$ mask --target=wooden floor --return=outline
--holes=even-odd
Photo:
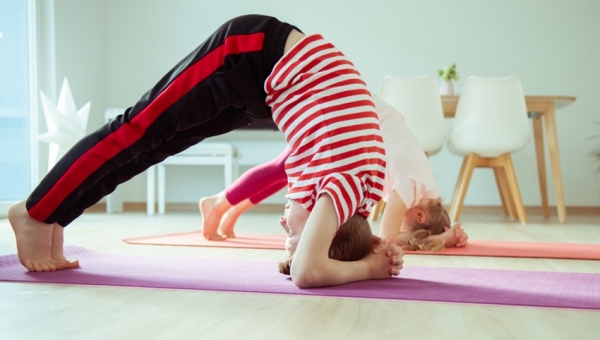
[[[600,339],[600,311],[596,311],[400,301],[267,295],[217,292],[9,283],[1,282],[0,287],[0,339],[302,339],[389,339],[393,338],[416,339],[440,338],[509,339]],[[176,256],[228,258],[245,258],[279,260],[284,257],[284,251],[128,245],[122,242],[122,238],[188,231],[199,229],[200,215],[193,213],[169,213],[163,216],[149,217],[142,213],[128,213],[109,215],[102,213],[87,213],[66,229],[66,243],[87,247],[98,251],[125,254],[157,254],[174,256],[173,266],[177,265]],[[462,216],[464,228],[473,240],[499,240],[600,243],[600,216],[569,216],[567,225],[559,224],[555,216],[546,221],[537,216],[528,216],[530,221],[527,225],[511,221],[498,214],[466,214]],[[406,255],[405,266],[436,266],[533,270],[600,273],[600,261],[458,257]],[[238,224],[238,232],[280,233],[279,214],[263,212],[245,214]],[[7,219],[0,221],[0,255],[15,253],[14,238]]]

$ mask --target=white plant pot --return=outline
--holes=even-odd
[[[440,95],[454,95],[453,81],[451,80],[442,80],[440,86]]]

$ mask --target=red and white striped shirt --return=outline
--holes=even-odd
[[[385,153],[377,115],[370,93],[356,68],[341,52],[319,35],[311,35],[303,38],[280,59],[265,82],[266,102],[272,109],[274,121],[283,132],[292,151],[285,165],[288,178],[288,198],[294,200],[310,211],[321,193],[328,193],[333,199],[340,226],[357,212],[367,217],[371,209],[382,197],[385,172]]]

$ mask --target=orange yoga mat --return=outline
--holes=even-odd
[[[195,231],[193,232],[179,233],[162,235],[127,239],[123,239],[124,242],[132,244],[160,245],[183,246],[212,247],[243,248],[266,249],[274,249],[281,250],[285,249],[286,234],[236,234],[236,238],[228,239],[224,241],[209,241],[204,238],[201,231]]]
[[[475,256],[506,257],[538,258],[573,259],[600,260],[600,244],[557,243],[535,242],[482,241],[471,240],[465,248],[450,248],[437,252],[405,251],[409,254],[434,255]],[[199,230],[193,232],[181,233],[126,239],[122,240],[131,244],[161,245],[182,246],[215,247],[270,249],[284,249],[285,241],[285,235],[281,234],[274,235],[266,234],[239,234],[236,238],[223,241],[206,241]]]

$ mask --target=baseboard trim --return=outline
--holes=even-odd
[[[467,214],[503,214],[502,206],[463,206],[462,213]],[[573,206],[566,207],[567,215],[590,216],[600,216],[600,208],[589,206]],[[194,203],[167,203],[165,208],[167,212],[198,212],[198,204]],[[283,212],[283,204],[259,204],[251,209],[252,212],[263,213],[276,213]],[[124,212],[142,212],[146,211],[146,203],[142,202],[124,202]],[[526,215],[537,216],[542,216],[542,210],[540,206],[525,206]],[[100,202],[87,209],[86,212],[90,212],[97,213],[106,211],[106,203]],[[555,206],[549,207],[550,216],[556,216],[557,214]],[[154,208],[157,212],[157,207]]]
[[[164,206],[167,212],[198,212],[199,210],[198,204],[194,203],[168,203]],[[251,208],[252,212],[264,213],[283,212],[284,208],[284,204],[261,204]],[[123,207],[124,212],[144,212],[148,209],[146,203],[142,202],[124,202]],[[100,213],[106,211],[106,203],[100,202],[85,210],[86,213]],[[158,206],[155,204],[155,211],[158,211]]]
[[[462,213],[473,214],[504,214],[503,206],[463,206]],[[600,216],[600,207],[584,206],[571,206],[566,208],[567,215],[588,216]],[[527,215],[536,216],[542,216],[542,206],[526,206],[525,209]],[[548,208],[550,216],[557,216],[557,206],[549,206]],[[447,208],[449,211],[449,205]]]

